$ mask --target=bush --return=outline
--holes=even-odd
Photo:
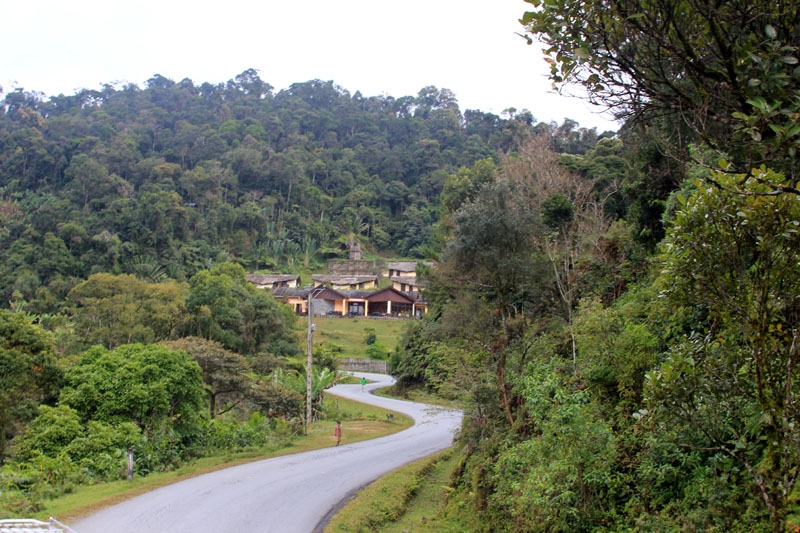
[[[24,434],[20,435],[16,441],[15,461],[20,464],[36,460],[65,458],[80,468],[87,481],[101,481],[117,479],[125,472],[128,448],[134,446],[140,439],[141,432],[135,424],[129,422],[113,425],[91,420],[85,428],[80,422],[78,414],[74,409],[64,405],[56,407],[41,406],[39,416],[31,422]]]
[[[141,438],[141,433],[138,427],[132,423],[124,423],[117,425],[111,425],[100,422],[89,422],[86,434],[74,440],[66,447],[65,452],[72,460],[79,463],[86,476],[94,480],[110,480],[123,478],[127,469],[127,450],[135,445]]]
[[[385,360],[388,356],[388,351],[384,344],[380,342],[375,342],[372,344],[368,345],[365,352],[368,358],[378,360]]]
[[[111,424],[133,422],[146,431],[156,428],[169,427],[182,434],[189,435],[195,431],[195,426],[205,403],[205,395],[200,367],[188,354],[159,345],[128,344],[111,351],[97,346],[81,354],[77,363],[65,372],[66,386],[61,390],[60,402],[74,408],[84,421],[95,420]]]
[[[246,422],[213,420],[204,428],[197,443],[202,452],[209,455],[221,452],[239,451],[250,448],[259,448],[283,442],[284,435],[277,431],[278,421],[274,419],[270,419],[257,412],[252,414]]]
[[[20,462],[25,462],[38,455],[53,457],[58,455],[74,440],[84,435],[84,431],[78,413],[73,409],[65,405],[54,407],[43,405],[39,407],[39,415],[29,424],[24,433],[17,437],[14,442],[15,446],[15,459]]]
[[[172,430],[162,430],[143,435],[134,446],[135,468],[135,473],[143,476],[155,472],[169,471],[178,467],[186,455],[186,447],[184,441]]]
[[[367,346],[369,346],[373,344],[377,341],[377,337],[374,328],[364,328],[367,333],[367,334],[364,341]]]
[[[304,397],[298,392],[273,381],[266,381],[262,380],[252,385],[248,393],[247,401],[250,407],[269,417],[283,417],[288,419],[301,416],[304,408]]]
[[[36,512],[40,510],[42,501],[70,492],[75,485],[85,483],[79,467],[64,454],[54,457],[48,457],[37,452],[31,452],[27,461],[14,463],[5,465],[0,472],[0,516],[22,516]]]
[[[315,366],[322,368],[328,368],[333,369],[338,368],[340,360],[343,355],[343,348],[329,342],[325,342],[319,347],[314,349],[313,356],[313,362]]]

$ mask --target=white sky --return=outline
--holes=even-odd
[[[619,127],[583,100],[552,94],[539,45],[529,46],[516,32],[523,30],[518,20],[529,5],[522,0],[266,0],[207,2],[200,0],[36,0],[32,2],[8,1],[0,3],[0,85],[8,92],[18,87],[47,94],[72,94],[80,88],[97,89],[106,83],[127,82],[141,86],[156,73],[177,82],[188,77],[196,84],[225,82],[251,67],[259,71],[260,78],[278,90],[313,79],[329,80],[353,93],[359,89],[365,97],[384,94],[396,97],[416,94],[427,85],[450,89],[456,95],[461,110],[475,109],[500,115],[505,108],[529,109],[537,121],[561,123],[567,117],[601,132]]]

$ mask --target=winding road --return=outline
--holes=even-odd
[[[371,381],[363,392],[360,385],[338,385],[329,390],[331,394],[368,403],[406,414],[414,419],[415,425],[398,433],[377,439],[264,460],[225,469],[165,486],[96,513],[72,525],[76,533],[185,533],[271,532],[282,533],[307,533],[319,530],[328,515],[343,500],[362,487],[391,471],[450,446],[461,421],[461,413],[428,405],[380,397],[370,394],[374,389],[391,385],[392,379],[387,375],[356,372]]]

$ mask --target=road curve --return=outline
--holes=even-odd
[[[376,405],[409,415],[416,423],[406,430],[382,438],[244,464],[182,481],[157,489],[96,513],[71,526],[78,533],[209,533],[246,532],[311,533],[329,512],[348,495],[394,469],[449,447],[461,420],[460,412],[411,402],[379,397],[369,393],[374,389],[391,385],[390,376],[356,372],[371,381],[363,392],[360,385],[338,385],[328,391],[332,394]],[[344,441],[348,429],[344,426]]]

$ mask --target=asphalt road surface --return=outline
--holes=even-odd
[[[338,504],[359,489],[385,474],[404,465],[449,447],[461,420],[460,412],[414,403],[374,396],[369,391],[392,384],[389,376],[356,372],[357,377],[365,376],[371,381],[363,392],[360,384],[335,386],[330,393],[376,405],[409,415],[415,420],[414,426],[390,436],[240,465],[182,481],[152,491],[96,513],[70,526],[78,533],[225,533],[266,532],[287,533],[309,533],[315,531]],[[347,427],[345,422],[343,442],[347,437]]]

